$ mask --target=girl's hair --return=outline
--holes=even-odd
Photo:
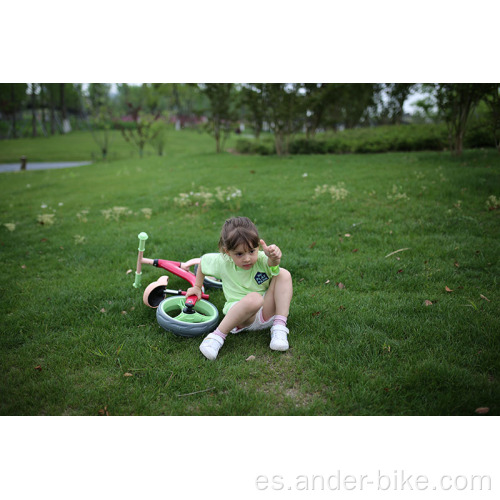
[[[258,231],[256,227],[251,220],[246,217],[237,217],[226,220],[222,229],[219,242],[219,250],[222,252],[233,250],[241,244],[248,250],[258,247],[260,241]]]

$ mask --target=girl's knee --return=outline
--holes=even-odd
[[[256,292],[252,292],[245,296],[244,301],[249,310],[257,312],[263,305],[264,304],[264,300],[263,296]]]
[[[281,279],[289,281],[292,281],[292,277],[290,272],[287,269],[281,268],[280,269],[279,275],[280,279]]]

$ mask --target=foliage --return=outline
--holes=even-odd
[[[235,147],[236,151],[242,154],[253,154],[268,155],[275,154],[275,147],[274,140],[271,138],[263,139],[262,136],[259,140],[241,139],[237,139]]]
[[[289,153],[289,146],[292,135],[298,131],[302,125],[302,117],[300,113],[300,98],[298,92],[299,87],[295,84],[275,83],[256,84],[260,90],[266,111],[266,118],[273,133],[274,133],[276,155],[285,155]]]
[[[263,99],[261,94],[261,90],[251,84],[244,84],[239,94],[239,103],[245,110],[246,121],[253,127],[255,137],[259,139],[261,133],[264,125],[264,121],[266,116],[266,112]]]
[[[109,148],[112,140],[113,135],[111,133],[112,116],[110,107],[104,104],[96,104],[103,101],[96,101],[95,107],[92,108],[92,114],[89,120],[89,126],[94,140],[99,147],[102,155],[102,159],[106,160],[109,152]]]
[[[403,106],[408,98],[416,89],[416,84],[410,83],[385,83],[380,90],[379,104],[381,108],[378,113],[378,123],[401,124],[404,112]],[[381,98],[382,94],[385,96],[385,100]]]
[[[462,155],[463,142],[466,131],[469,118],[477,105],[489,90],[489,86],[484,84],[465,83],[440,83],[435,85],[435,92],[437,104],[441,115],[448,127],[449,145],[450,151],[457,155]]]
[[[489,126],[495,140],[496,146],[500,153],[500,83],[491,84],[490,91],[485,94],[484,101],[488,108],[489,112],[488,120]]]
[[[146,144],[153,142],[162,131],[161,127],[155,126],[155,122],[161,118],[161,114],[153,115],[142,112],[140,107],[134,107],[129,102],[131,114],[135,127],[131,128],[124,127],[120,121],[118,124],[123,136],[126,141],[137,146],[139,150],[139,155],[142,159]]]
[[[11,123],[12,137],[14,138],[18,137],[18,132],[17,128],[16,115],[27,99],[27,84],[23,83],[0,83],[0,114],[10,117]]]
[[[110,89],[111,85],[103,83],[91,83],[88,87],[88,99],[90,111],[92,113],[97,111],[97,112],[104,108],[109,108],[110,104]]]
[[[206,83],[200,85],[201,92],[206,96],[209,102],[209,106],[207,110],[209,115],[209,120],[205,128],[210,133],[214,136],[216,143],[216,152],[219,153],[223,150],[225,142],[229,136],[234,122],[236,118],[235,112],[233,106],[233,83],[222,83],[218,84]]]
[[[151,132],[152,138],[150,139],[150,143],[155,149],[158,155],[159,156],[163,156],[166,143],[167,143],[168,133],[172,127],[168,124],[168,119],[164,114],[161,119],[154,121],[151,128]]]
[[[289,154],[334,154],[357,153],[379,153],[395,151],[443,151],[448,145],[446,125],[421,124],[417,125],[382,126],[347,130],[333,134],[317,134],[314,138],[298,137],[291,141]],[[482,121],[473,121],[465,138],[464,144],[467,148],[488,147],[494,147],[493,138],[488,124]],[[243,154],[269,154],[273,153],[268,143],[244,139],[239,139],[236,143],[236,150]]]

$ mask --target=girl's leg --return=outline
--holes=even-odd
[[[290,273],[285,269],[280,269],[279,275],[272,278],[271,284],[265,296],[262,314],[264,321],[274,316],[273,323],[271,330],[271,339],[270,346],[271,350],[284,351],[288,350],[289,346],[287,338],[289,331],[286,326],[290,304],[293,293],[292,279]]]
[[[290,303],[293,295],[293,287],[291,275],[286,269],[280,269],[280,273],[272,278],[270,286],[265,295],[262,314],[265,321],[273,316],[278,315],[287,318],[289,314]]]
[[[200,350],[209,360],[215,360],[219,351],[222,346],[227,335],[234,327],[238,326],[242,327],[247,326],[253,323],[256,314],[263,305],[264,300],[262,296],[256,292],[252,292],[245,297],[230,308],[228,312],[215,331],[211,333],[205,338],[200,346]]]
[[[252,292],[230,308],[226,315],[219,325],[218,330],[226,334],[228,333],[235,327],[244,327],[253,323],[256,314],[263,305],[264,299],[258,292]]]

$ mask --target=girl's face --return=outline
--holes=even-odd
[[[259,246],[252,249],[248,249],[245,245],[241,244],[234,249],[226,252],[231,258],[236,266],[249,271],[257,261],[258,257],[258,252]]]

